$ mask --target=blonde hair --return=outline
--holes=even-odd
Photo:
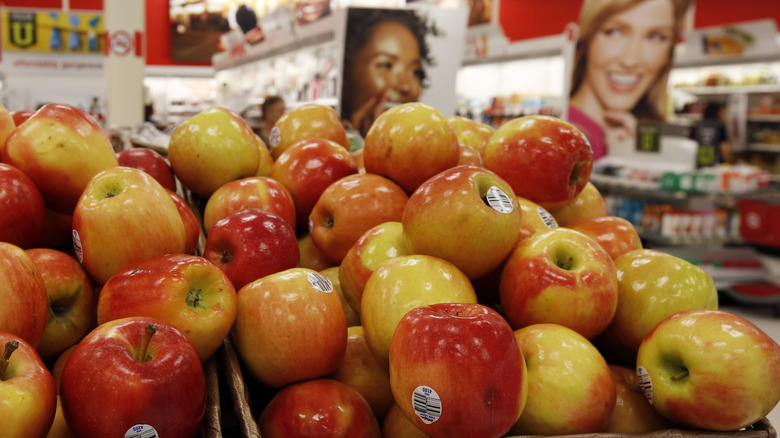
[[[574,59],[571,92],[572,97],[578,90],[584,79],[587,65],[587,51],[591,41],[605,22],[614,15],[629,9],[647,0],[584,0],[580,13],[579,26],[579,34]],[[640,100],[632,111],[638,117],[659,120],[664,120],[667,81],[672,67],[672,61],[675,44],[678,40],[685,15],[692,0],[669,0],[673,3],[675,25],[667,63],[660,72],[658,76],[647,92]]]

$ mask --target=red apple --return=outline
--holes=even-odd
[[[398,324],[391,344],[389,365],[391,386],[394,397],[401,410],[424,433],[436,437],[468,436],[501,437],[514,425],[524,408],[528,387],[526,379],[526,363],[509,324],[495,311],[479,304],[445,303],[415,308],[409,311]]]
[[[321,275],[329,280],[342,301],[342,305],[346,316],[348,329],[354,326],[360,326],[361,322],[360,320],[359,307],[357,309],[352,307],[346,300],[340,283],[339,274],[340,266],[333,266],[319,271]]]
[[[44,242],[43,246],[49,248],[58,249],[73,255],[72,236],[72,224],[73,220],[71,215],[64,214],[47,207],[46,210],[46,224],[44,230]]]
[[[459,143],[459,159],[456,165],[470,165],[479,167],[483,167],[483,161],[481,155],[477,149],[472,146],[465,143]]]
[[[229,215],[216,223],[207,237],[203,257],[221,269],[232,282],[236,290],[258,279],[274,273],[298,266],[300,257],[297,239],[293,229],[286,220],[275,214],[256,208],[249,208]]]
[[[65,253],[53,249],[43,248],[26,250],[42,277],[47,292],[49,311],[43,336],[37,350],[42,359],[49,360],[56,357],[69,347],[79,342],[93,327],[95,309],[97,302],[97,294],[88,275],[76,259]]]
[[[338,265],[331,261],[313,242],[309,233],[303,233],[298,238],[298,242],[300,257],[299,266],[317,271],[321,271],[328,268]]]
[[[45,105],[12,132],[8,139],[2,152],[2,161],[18,168],[30,177],[40,191],[48,207],[66,214],[72,214],[78,200],[91,178],[101,171],[119,165],[108,137],[94,119],[87,113],[71,105],[53,103]]]
[[[40,343],[44,333],[49,309],[48,298],[44,282],[32,258],[22,249],[10,243],[0,242],[0,303],[0,332],[6,332],[20,337],[35,349]]]
[[[46,218],[46,209],[43,198],[38,188],[30,178],[19,169],[9,164],[0,163],[0,241],[11,243],[26,249],[41,246],[44,242]]]
[[[257,421],[262,436],[268,438],[312,437],[381,438],[381,432],[378,422],[365,399],[354,389],[338,381],[327,379],[317,379],[290,385],[280,390],[265,408]]]
[[[10,112],[12,119],[16,125],[14,126],[19,126],[31,116],[35,113],[35,110],[19,110]]]
[[[363,158],[363,149],[361,146],[361,148],[353,152],[352,151],[352,155],[355,160],[358,171],[358,173],[366,173]]]
[[[91,179],[78,202],[73,218],[73,241],[77,257],[96,284],[102,285],[114,274],[129,264],[161,255],[184,252],[186,241],[185,229],[180,213],[168,192],[153,178],[145,172],[134,168],[119,166],[101,172]]]
[[[506,317],[515,329],[538,323],[556,323],[572,329],[586,338],[593,338],[606,328],[615,314],[618,303],[618,282],[615,266],[609,254],[591,238],[574,230],[558,227],[531,236],[519,242],[507,260],[500,281],[500,301]]]
[[[642,248],[642,242],[635,227],[627,220],[623,218],[615,216],[603,216],[583,220],[572,223],[567,227],[587,235],[600,244],[609,254],[613,260],[626,253],[634,250]]]
[[[313,103],[307,103],[291,110],[282,115],[272,128],[268,144],[273,158],[277,160],[285,150],[302,140],[317,138],[327,139],[341,145],[349,152],[350,144],[338,113],[331,107],[325,105]]]
[[[403,231],[413,253],[431,255],[451,262],[471,279],[482,277],[497,267],[511,252],[519,236],[521,213],[515,195],[508,183],[490,171],[476,166],[458,166],[446,170],[425,181],[409,198],[402,216]]]
[[[102,324],[112,320],[133,316],[142,316],[156,319],[171,324],[187,336],[195,346],[202,362],[206,361],[222,344],[234,322],[236,311],[236,291],[228,278],[219,268],[202,257],[192,255],[172,254],[146,260],[130,265],[113,275],[102,288],[97,306],[97,323]]]
[[[289,192],[294,202],[296,214],[304,227],[313,208],[323,191],[332,183],[346,176],[357,173],[357,166],[350,152],[341,145],[330,140],[318,138],[304,140],[292,145],[281,154],[274,163],[271,173],[271,177],[280,182]]]
[[[367,345],[362,325],[348,327],[348,335],[347,346],[343,362],[336,372],[327,377],[345,383],[356,390],[366,399],[378,420],[382,421],[394,402],[393,394],[391,389],[389,371],[385,362],[374,355]]]
[[[162,155],[153,149],[138,147],[120,151],[116,153],[118,164],[121,166],[132,167],[146,172],[153,177],[165,188],[172,191],[176,192],[176,181],[173,171],[168,163]]]
[[[502,125],[491,138],[483,155],[484,167],[496,173],[510,184],[516,195],[535,202],[549,210],[560,208],[570,203],[583,189],[589,180],[593,165],[593,154],[589,141],[581,131],[572,124],[551,116],[533,115],[514,119]]]
[[[175,192],[168,190],[167,191],[172,199],[181,217],[185,231],[185,247],[183,252],[187,254],[194,254],[200,242],[201,232],[201,228],[200,223],[193,210],[187,202],[182,196]]]
[[[251,208],[256,208],[267,211],[281,217],[294,229],[296,228],[296,209],[292,196],[280,182],[269,177],[253,176],[226,183],[217,189],[209,198],[203,211],[203,226],[207,235],[218,221],[232,213]]]
[[[567,227],[572,224],[579,221],[600,217],[607,216],[608,213],[604,199],[598,189],[589,181],[579,194],[568,204],[551,212],[560,226]]]
[[[258,143],[258,137],[246,121],[238,114],[225,108],[216,106],[204,110],[189,118],[178,126],[171,135],[168,150],[168,158],[175,175],[184,186],[200,197],[207,198],[225,183],[250,176],[256,175],[260,162],[260,151]]]
[[[231,338],[249,373],[265,385],[277,388],[299,381],[320,378],[336,371],[343,360],[347,343],[347,324],[342,302],[328,279],[315,271],[304,268],[294,268],[263,277],[239,289],[236,320],[231,333]]]
[[[268,147],[264,141],[257,135],[255,139],[259,152],[259,163],[257,171],[255,176],[270,176],[274,161],[274,159]]]
[[[423,432],[408,418],[404,415],[397,403],[394,403],[386,415],[382,424],[382,434],[383,438],[426,438],[430,436]]]
[[[446,119],[457,136],[459,143],[468,145],[475,149],[481,155],[484,151],[490,139],[495,132],[495,128],[489,125],[461,116],[451,116]]]
[[[458,164],[459,150],[457,137],[444,116],[434,108],[418,102],[399,104],[378,116],[367,133],[363,149],[363,159],[366,172],[384,176],[392,180],[410,194],[426,180],[442,171]]]
[[[2,425],[2,437],[7,438],[44,438],[51,427],[55,416],[57,395],[52,376],[41,360],[33,347],[20,337],[4,332],[0,332],[0,391],[0,425]]]
[[[364,233],[345,255],[339,267],[339,278],[346,301],[355,309],[359,310],[361,305],[363,290],[371,274],[384,262],[391,258],[412,254],[403,232],[403,227],[401,223],[396,221],[389,221],[373,227]]]
[[[15,129],[18,125],[15,120],[12,113],[8,111],[6,107],[0,103],[0,155],[7,139],[10,135]]]
[[[186,336],[169,324],[151,318],[131,317],[112,321],[97,327],[80,342],[67,361],[63,370],[60,392],[63,411],[67,423],[76,435],[83,437],[120,437],[134,431],[156,431],[156,436],[193,437],[201,426],[205,411],[206,387],[204,371],[196,349]]]
[[[534,202],[518,196],[517,200],[520,207],[521,213],[520,234],[518,238],[518,243],[528,237],[539,232],[543,232],[559,226],[555,218],[544,208]]]
[[[51,367],[51,371],[57,393],[59,394],[61,385],[62,372],[66,363],[73,351],[78,347],[78,343],[69,347],[62,352],[56,359],[54,363]]]
[[[408,198],[405,192],[396,184],[383,176],[368,173],[350,175],[336,181],[325,189],[313,209],[309,219],[310,234],[315,244],[332,262],[339,264],[349,250],[362,235],[374,226],[390,221],[400,221]]]
[[[615,407],[606,428],[601,432],[619,434],[642,433],[649,433],[673,427],[673,423],[668,420],[655,410],[645,397],[639,379],[635,370],[624,366],[609,364],[615,386],[617,397]]]

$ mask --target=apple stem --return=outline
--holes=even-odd
[[[689,373],[687,369],[686,369],[674,374],[670,377],[671,381],[675,381],[684,379],[684,378],[688,377]]]
[[[147,324],[146,327],[145,334],[141,348],[140,360],[145,362],[151,360],[151,358],[147,357],[149,344],[152,336],[156,333],[157,329],[155,325],[151,324]]]
[[[4,352],[2,358],[0,361],[0,381],[5,380],[6,376],[7,369],[9,364],[11,355],[19,346],[18,340],[11,340],[6,342]]]

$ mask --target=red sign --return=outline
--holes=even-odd
[[[141,57],[143,53],[142,33],[138,31],[132,32],[124,30],[119,30],[111,32],[106,31],[106,55],[113,55],[122,57],[129,56]]]

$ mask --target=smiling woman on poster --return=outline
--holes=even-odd
[[[590,140],[596,160],[608,154],[609,145],[634,139],[637,123],[641,120],[663,121],[665,116],[667,81],[672,65],[673,53],[690,0],[584,0],[581,11],[579,37],[575,54],[568,120],[583,130]]]
[[[386,109],[388,104],[417,102],[426,83],[426,68],[434,63],[425,36],[439,34],[438,30],[427,22],[417,11],[409,9],[390,9],[350,8],[348,13],[345,49],[341,115],[344,122],[360,132],[363,138],[377,116]]]

